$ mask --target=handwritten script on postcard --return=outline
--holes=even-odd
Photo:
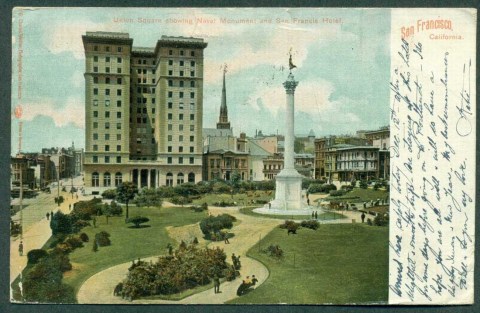
[[[409,10],[392,10],[391,61],[391,149],[390,252],[389,303],[394,304],[456,304],[473,303],[473,294],[475,194],[475,96],[475,37],[476,11],[467,9]]]

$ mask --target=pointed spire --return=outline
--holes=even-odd
[[[227,71],[227,65],[225,64],[223,68],[223,83],[222,92],[221,105],[220,110],[219,121],[217,124],[217,129],[230,129],[230,123],[228,120],[228,111],[226,97],[226,84],[225,75]]]

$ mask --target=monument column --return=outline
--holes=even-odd
[[[295,89],[298,84],[298,82],[294,80],[294,76],[290,73],[287,79],[283,84],[285,88],[286,92],[286,129],[285,140],[284,163],[284,168],[288,170],[290,169],[294,169],[294,97]]]

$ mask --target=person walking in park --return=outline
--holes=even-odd
[[[315,211],[312,211],[312,219],[315,219]]]
[[[255,276],[256,275],[252,275],[252,284],[255,285],[257,285],[255,284],[259,281],[258,280]]]
[[[49,220],[50,214],[51,213],[47,212],[46,215],[47,220]]]
[[[213,279],[214,283],[214,292],[215,294],[220,293],[220,280],[218,276],[219,275],[215,275]]]
[[[228,233],[225,233],[224,236],[224,243],[226,244],[230,244],[228,237]]]
[[[22,256],[23,256],[23,249],[24,251],[23,241],[21,241],[19,245],[18,251],[19,249],[19,255]]]
[[[316,210],[314,215],[315,219],[316,221],[318,218],[318,214]]]
[[[307,198],[307,205],[310,206],[310,201],[308,197]]]
[[[94,215],[92,218],[93,227],[96,228],[96,219]]]
[[[50,216],[52,219],[54,214],[53,211],[51,211]]]
[[[362,212],[361,217],[362,222],[363,224],[366,216],[364,212]]]

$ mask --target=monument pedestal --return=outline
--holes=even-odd
[[[276,177],[276,186],[275,199],[272,203],[272,207],[278,210],[298,210],[303,209],[307,206],[303,203],[302,194],[302,176],[294,169],[283,169]]]

